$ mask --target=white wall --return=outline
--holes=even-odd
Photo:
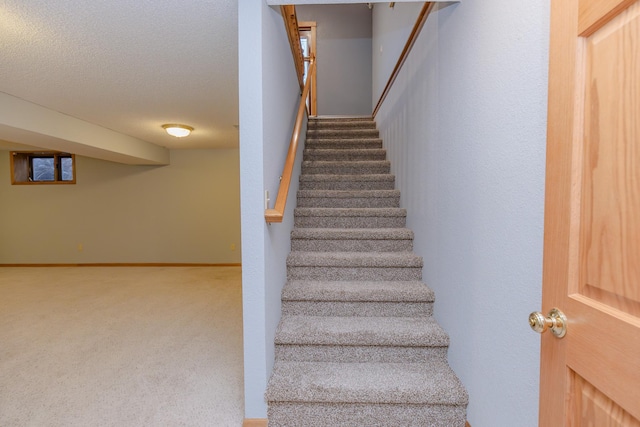
[[[279,8],[269,8],[263,0],[242,0],[239,4],[240,149],[243,285],[245,418],[266,418],[265,389],[274,361],[274,335],[280,316],[280,294],[286,280],[286,258],[290,251],[290,233],[293,226],[293,214],[302,154],[300,145],[283,223],[267,225],[264,218],[264,191],[268,190],[271,198],[270,207],[274,204],[299,102],[299,90],[292,57]]]
[[[207,150],[171,150],[171,164],[166,166],[135,166],[76,156],[76,185],[10,185],[9,151],[0,151],[0,201],[0,264],[61,263],[240,263],[239,157],[237,149]]]
[[[372,81],[371,56],[371,40],[372,30],[371,11],[363,4],[336,4],[332,5],[302,5],[296,6],[298,21],[315,21],[317,25],[317,107],[318,115],[370,115],[372,111],[371,98]]]
[[[397,2],[392,9],[386,4],[375,4],[372,21],[372,25],[376,30],[372,37],[372,105],[375,107],[405,45],[424,3],[405,3]]]
[[[533,427],[538,425],[539,336],[530,331],[527,320],[529,312],[540,308],[542,253],[549,11],[549,1],[523,0],[516,5],[505,0],[466,0],[440,10],[430,17],[390,95],[376,118],[402,194],[402,205],[408,209],[408,224],[415,232],[415,251],[425,259],[423,278],[436,292],[435,316],[451,336],[450,363],[470,393],[468,420],[473,427]],[[375,13],[388,13],[374,18],[374,22],[394,17],[388,9],[375,7]],[[393,25],[374,27],[374,40],[384,40],[386,34],[377,32]]]

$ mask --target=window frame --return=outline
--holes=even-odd
[[[11,185],[61,185],[76,184],[76,168],[75,155],[70,153],[54,151],[10,151],[10,159]],[[33,181],[33,170],[32,166],[34,158],[46,158],[51,156],[54,160],[54,180],[48,181]],[[64,158],[70,158],[72,162],[72,180],[62,180],[62,168],[61,163]]]

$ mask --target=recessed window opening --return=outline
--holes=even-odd
[[[73,154],[57,152],[11,152],[11,166],[12,184],[75,184],[75,157]]]

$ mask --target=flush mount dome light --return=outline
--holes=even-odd
[[[195,129],[191,126],[180,124],[165,124],[161,126],[166,130],[166,132],[170,135],[177,137],[185,137],[189,135]]]

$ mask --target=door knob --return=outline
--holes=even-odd
[[[529,323],[531,328],[536,332],[543,333],[550,329],[554,336],[561,338],[565,336],[567,329],[567,319],[563,312],[556,308],[552,308],[546,318],[541,312],[534,312],[529,315]]]

